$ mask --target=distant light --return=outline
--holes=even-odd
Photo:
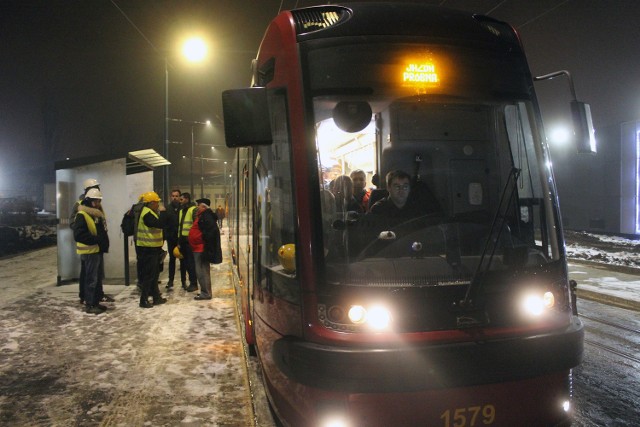
[[[549,140],[552,144],[559,146],[565,146],[571,142],[572,137],[572,133],[568,127],[562,125],[558,125],[550,129],[550,133]]]
[[[202,39],[198,38],[193,38],[186,41],[183,47],[183,53],[187,59],[193,62],[197,62],[202,61],[205,57],[207,53],[207,47],[205,43]]]
[[[206,120],[206,122],[205,122],[207,126],[211,126],[211,121],[210,120]]]
[[[571,408],[570,401],[566,400],[567,401],[564,401],[562,405],[563,409],[565,412],[569,412]]]

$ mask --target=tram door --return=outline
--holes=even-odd
[[[250,319],[252,314],[250,309],[251,301],[251,292],[253,276],[253,264],[252,260],[253,238],[253,184],[251,178],[253,174],[252,167],[252,148],[239,150],[239,171],[237,185],[238,198],[237,202],[238,222],[238,267],[239,281],[243,310],[247,310],[244,317]]]

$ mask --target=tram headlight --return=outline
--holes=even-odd
[[[321,420],[320,423],[319,427],[349,427],[350,425],[347,420],[343,417],[342,417],[338,415],[334,416],[328,416],[324,419]]]
[[[385,307],[379,306],[374,306],[368,311],[367,322],[369,326],[376,330],[381,330],[386,329],[389,327],[391,320],[391,315],[389,311]]]
[[[352,305],[348,312],[348,318],[353,324],[360,325],[365,324],[375,330],[383,330],[388,328],[391,322],[391,314],[388,309],[380,305],[375,305],[368,308],[368,309],[360,305]]]
[[[536,293],[527,294],[522,301],[522,307],[525,313],[534,316],[538,316],[542,315],[545,311],[552,308],[555,304],[555,298],[552,292],[548,291],[542,294]]]
[[[361,324],[365,322],[366,320],[366,311],[364,307],[359,305],[354,305],[349,309],[348,314],[349,319],[352,323],[357,324]]]

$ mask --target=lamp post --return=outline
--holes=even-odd
[[[164,133],[164,156],[167,161],[169,160],[169,104],[168,100],[169,96],[169,82],[168,63],[168,59],[165,55],[164,61],[165,67],[165,110]],[[163,173],[163,199],[166,203],[168,201],[169,191],[169,164],[164,166]]]
[[[183,46],[183,54],[188,61],[193,62],[200,62],[205,58],[207,51],[207,47],[204,41],[198,38],[191,38],[186,41]],[[164,59],[165,71],[165,114],[164,137],[164,158],[169,161],[169,121],[181,121],[174,119],[170,119],[169,114],[169,63],[168,58],[166,55]],[[169,193],[169,165],[165,165],[163,172],[163,199],[168,201]],[[192,159],[193,157],[193,128],[192,130]],[[193,183],[191,189],[193,194]]]
[[[202,125],[211,126],[211,121],[207,120],[206,122],[194,121],[172,118],[167,118],[167,122],[171,121],[176,122],[182,123],[186,123],[191,125],[191,144],[190,167],[190,193],[193,198],[194,195],[194,169],[195,149],[194,126],[197,125]],[[203,197],[203,195],[200,196]]]

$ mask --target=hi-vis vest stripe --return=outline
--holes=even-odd
[[[86,245],[80,242],[76,242],[76,248],[77,254],[83,255],[84,254],[91,254],[100,252],[99,245],[96,244],[92,245]],[[79,214],[83,215],[87,224],[88,228],[90,232],[93,236],[97,236],[97,230],[96,226],[95,221],[89,214],[84,211],[78,211],[78,215]]]
[[[140,215],[138,223],[138,229],[136,239],[136,245],[144,247],[161,247],[163,244],[163,230],[160,228],[150,228],[145,225],[143,219],[146,214],[150,212],[154,217],[159,218],[157,214],[152,210],[145,206]]]
[[[183,221],[184,210],[180,210],[179,215],[179,224],[181,224],[181,232],[179,232],[179,236],[188,236],[193,224],[193,212],[197,206],[192,206],[187,209],[186,214]]]

